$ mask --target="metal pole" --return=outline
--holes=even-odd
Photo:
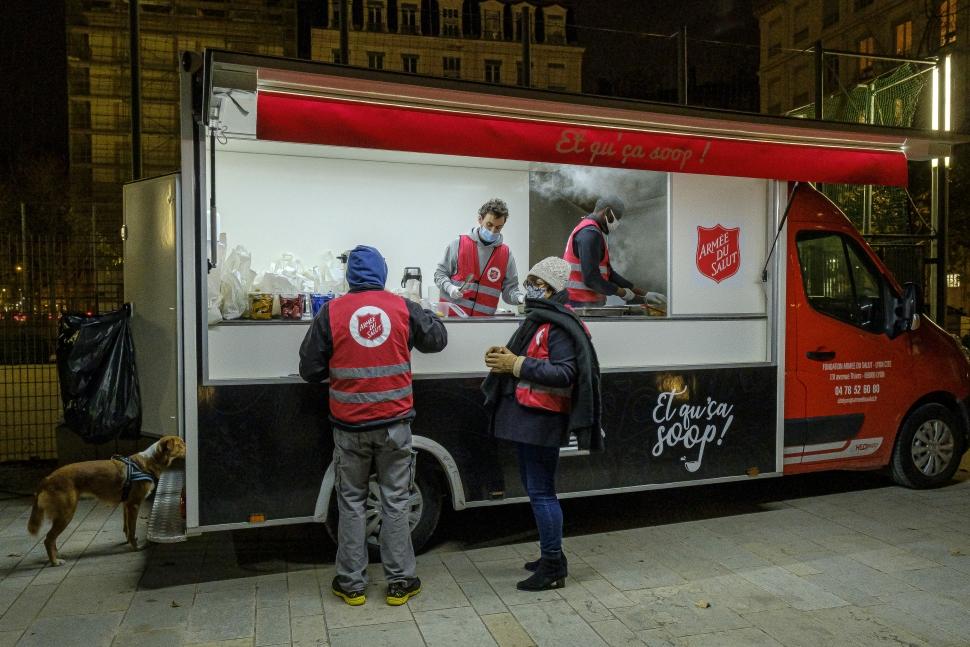
[[[129,0],[129,36],[130,94],[131,104],[130,108],[131,122],[131,167],[133,180],[141,179],[142,175],[141,142],[141,104],[139,38],[139,9],[138,0]]]
[[[936,294],[937,323],[946,330],[947,326],[946,317],[947,306],[946,301],[947,277],[948,197],[947,176],[944,158],[939,158],[934,172],[934,197],[937,207],[937,269],[935,290]],[[939,129],[944,131],[946,127],[945,115],[947,98],[944,94],[944,78],[937,84],[938,98],[937,104]]]
[[[94,295],[94,314],[99,314],[98,278],[97,275],[97,253],[96,204],[92,203],[91,210],[91,256],[92,278],[92,283]]]
[[[351,5],[350,0],[336,0],[342,3],[339,16],[340,42],[340,64],[349,65],[349,16]]]
[[[688,84],[687,61],[687,25],[681,27],[678,33],[677,47],[678,99],[679,104],[684,105],[688,105]]]
[[[820,39],[815,42],[814,49],[814,67],[815,77],[814,100],[814,118],[820,121],[824,119],[823,108],[824,86],[824,52],[822,48],[822,42]]]
[[[520,17],[520,32],[522,48],[522,78],[524,87],[531,87],[531,38],[529,18],[529,9],[523,6]]]
[[[20,308],[22,312],[26,310],[27,291],[26,288],[27,262],[26,229],[26,206],[24,202],[20,202],[21,228],[21,243],[20,268],[20,277],[21,303]]]

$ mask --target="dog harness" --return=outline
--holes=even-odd
[[[111,459],[120,461],[126,466],[125,477],[122,490],[121,502],[124,502],[128,500],[133,483],[140,481],[151,481],[153,485],[156,485],[156,478],[151,474],[141,469],[131,458],[118,455],[114,455]]]

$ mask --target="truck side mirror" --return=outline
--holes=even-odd
[[[889,333],[891,339],[908,330],[916,330],[919,325],[919,316],[922,309],[922,295],[919,286],[913,282],[907,282],[903,287],[903,293],[901,297],[894,299],[894,311]]]

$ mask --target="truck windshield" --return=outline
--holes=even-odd
[[[883,332],[885,325],[884,288],[881,276],[854,240],[836,232],[802,232],[797,235],[796,242],[806,297],[809,303],[819,312],[872,332]]]

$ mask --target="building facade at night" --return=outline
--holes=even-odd
[[[340,12],[343,5],[350,11],[348,47],[350,65],[507,85],[524,85],[521,16],[524,8],[528,11],[531,70],[530,87],[575,92],[581,92],[583,48],[567,40],[567,9],[557,3],[539,5],[527,2],[506,3],[499,0],[482,0],[471,13],[462,0],[412,1],[367,0],[355,3],[350,0],[329,0],[325,27],[312,29],[312,58],[319,61],[340,62]]]
[[[967,28],[970,21],[970,0],[767,0],[757,8],[760,31],[760,101],[762,113],[781,114],[814,102],[815,72],[812,48],[818,39],[824,49],[870,54],[920,58],[948,54],[953,56],[953,129],[959,130],[965,119],[962,97],[967,86]],[[824,94],[829,96],[841,92],[848,92],[856,85],[869,82],[893,64],[864,57],[857,58],[826,56],[823,71]]]
[[[94,209],[96,218],[109,228],[120,222],[121,184],[132,178],[129,42],[129,3],[123,0],[68,0],[66,20],[68,92],[69,151],[72,209],[81,214]],[[199,51],[207,47],[283,56],[295,56],[297,43],[296,0],[139,0],[139,29],[141,108],[141,151],[143,176],[148,177],[178,170],[179,53],[186,50]]]

